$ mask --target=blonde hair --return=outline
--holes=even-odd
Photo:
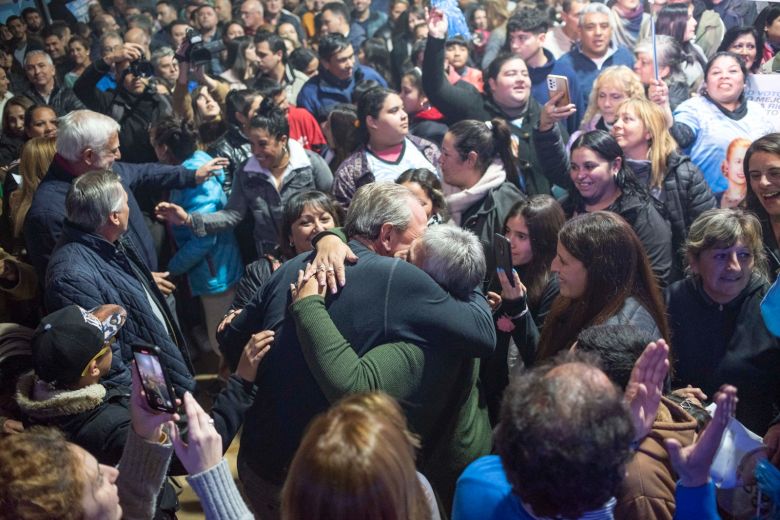
[[[595,117],[599,113],[598,102],[598,97],[600,89],[608,86],[614,86],[622,90],[626,93],[626,97],[632,99],[645,99],[645,94],[644,87],[641,82],[638,75],[625,65],[606,67],[598,76],[594,82],[589,96],[587,109],[581,123],[585,125]]]
[[[664,113],[660,107],[646,99],[628,98],[617,109],[618,114],[624,110],[631,110],[642,123],[650,135],[649,148],[649,157],[651,164],[650,188],[656,188],[661,187],[666,174],[667,163],[669,155],[678,150],[678,146],[668,129]]]
[[[282,516],[283,520],[366,519],[400,520],[425,518],[430,516],[423,489],[417,476],[414,460],[415,447],[401,424],[405,422],[399,408],[388,407],[379,394],[370,394],[364,398],[347,398],[316,418],[310,425],[294,457],[282,493]]]
[[[485,10],[489,25],[488,29],[492,31],[492,30],[505,24],[510,16],[506,2],[501,0],[486,0],[483,5]]]
[[[48,170],[56,151],[55,147],[56,137],[36,137],[28,141],[22,148],[19,166],[20,175],[23,179],[18,198],[18,205],[13,215],[14,237],[20,237],[26,215],[30,208],[36,190],[41,180]]]

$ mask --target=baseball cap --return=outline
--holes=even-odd
[[[78,381],[86,367],[118,332],[126,321],[126,311],[118,305],[105,305],[88,310],[76,305],[70,305],[46,316],[35,331],[31,343],[34,370],[39,379],[56,387],[72,384]]]

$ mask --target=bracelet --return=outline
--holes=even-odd
[[[526,305],[524,310],[520,312],[520,313],[513,316],[509,316],[507,317],[513,320],[520,318],[524,316],[528,313],[529,310],[527,305]]]

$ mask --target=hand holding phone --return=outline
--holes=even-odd
[[[494,233],[493,250],[496,267],[508,274],[513,272],[513,268],[511,254],[511,245],[509,240],[504,236],[498,233]],[[513,288],[515,285],[515,281],[513,276],[509,276],[509,282]]]
[[[145,395],[147,403],[150,408],[169,413],[175,413],[177,408],[175,393],[160,356],[160,349],[156,346],[144,344],[135,344],[132,348],[137,370]]]
[[[571,104],[571,100],[569,90],[569,85],[568,78],[565,76],[550,74],[546,78],[549,97],[551,98],[562,92],[563,96],[556,102],[556,107],[563,107]]]

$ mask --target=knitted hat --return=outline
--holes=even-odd
[[[46,316],[33,334],[31,345],[34,371],[41,380],[57,387],[73,384],[79,380],[83,371],[90,362],[117,333],[126,320],[126,311],[118,305],[104,305],[88,311],[76,305],[70,305]]]

